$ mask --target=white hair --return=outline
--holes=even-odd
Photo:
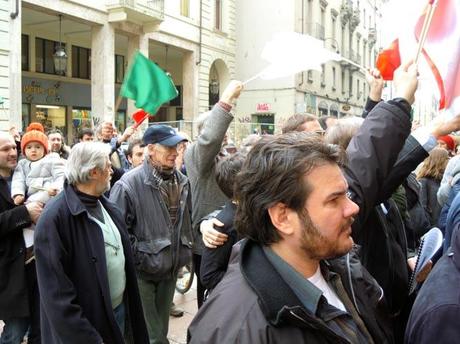
[[[105,168],[108,160],[111,149],[109,145],[101,142],[80,142],[73,147],[67,161],[65,173],[68,182],[73,185],[78,184],[83,184],[89,182],[90,171],[96,168],[103,169]]]

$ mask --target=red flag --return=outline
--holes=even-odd
[[[381,51],[377,58],[376,64],[376,68],[380,71],[381,75],[384,80],[393,80],[393,76],[394,72],[401,64],[401,60],[399,48],[399,40],[397,39],[390,44],[390,47]]]
[[[437,7],[434,13],[431,25],[428,32],[424,50],[422,52],[434,77],[440,93],[440,109],[451,109],[456,115],[460,110],[460,105],[455,108],[451,108],[456,98],[460,98],[460,26],[458,22],[460,19],[460,7],[457,0],[441,0],[436,2]],[[426,13],[426,11],[419,19],[415,28],[415,37],[418,42],[421,30]],[[460,102],[460,99],[456,101]]]
[[[137,128],[144,120],[148,118],[148,113],[141,109],[137,111],[132,115],[132,119],[133,119],[135,123],[134,128]]]

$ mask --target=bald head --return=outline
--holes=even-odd
[[[10,176],[14,170],[17,164],[17,155],[16,144],[13,137],[9,134],[4,132],[0,132],[0,175],[6,178]]]

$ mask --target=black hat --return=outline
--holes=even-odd
[[[181,135],[178,134],[171,126],[165,125],[153,125],[148,128],[145,132],[143,136],[143,140],[144,144],[153,144],[157,143],[166,146],[176,146],[180,142],[188,140]]]

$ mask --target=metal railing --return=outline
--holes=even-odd
[[[128,7],[132,9],[141,11],[144,10],[152,11],[160,13],[164,13],[164,0],[107,0],[106,3],[107,7],[111,8],[116,7]]]
[[[319,39],[324,40],[325,34],[325,30],[324,26],[319,24],[320,23],[307,22],[306,25],[306,32],[313,37]]]
[[[247,137],[252,134],[270,134],[277,133],[277,126],[272,123],[252,123],[246,122],[242,123],[237,121],[233,121],[230,125],[228,131],[227,130],[228,139],[232,142],[237,146],[239,146],[243,140]],[[169,125],[174,128],[181,132],[186,134],[193,142],[198,135],[198,131],[194,121],[189,121],[181,120],[179,121],[150,122],[149,121],[149,126],[157,124],[164,124]]]

